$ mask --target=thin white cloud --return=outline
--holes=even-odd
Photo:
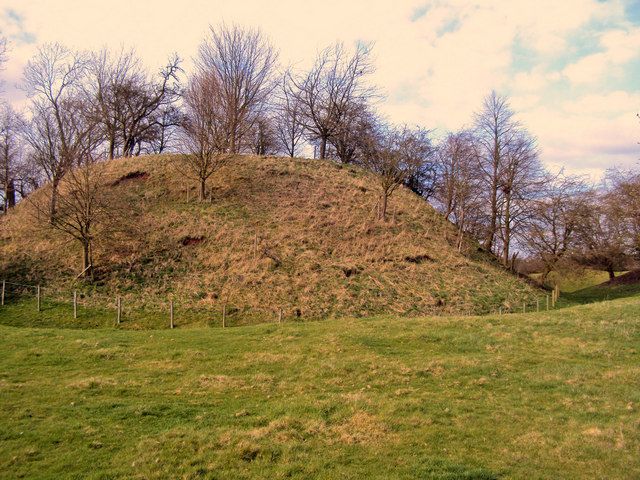
[[[595,83],[601,81],[608,74],[614,73],[621,74],[615,67],[622,65],[636,58],[640,58],[640,28],[632,28],[628,30],[615,29],[603,32],[600,37],[600,44],[604,51],[588,55],[569,65],[563,70],[563,74],[572,82],[578,84]]]

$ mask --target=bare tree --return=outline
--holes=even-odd
[[[438,150],[438,162],[440,170],[437,181],[434,194],[437,203],[444,216],[455,224],[457,229],[457,245],[459,252],[462,248],[465,234],[476,235],[482,201],[482,183],[477,173],[478,151],[477,141],[471,131],[462,131],[455,133],[450,133],[443,142]]]
[[[336,158],[343,164],[355,163],[362,158],[364,149],[371,138],[375,137],[381,121],[369,107],[368,105],[360,103],[354,103],[347,108],[342,121],[339,122],[333,134],[329,137],[329,141]]]
[[[377,174],[381,197],[378,218],[386,222],[387,207],[389,198],[397,188],[404,184],[409,177],[417,171],[426,159],[427,152],[425,146],[420,142],[421,138],[415,132],[405,127],[401,129],[390,128],[371,140],[363,157],[363,163],[368,169]]]
[[[273,110],[274,120],[274,131],[281,150],[292,158],[296,155],[298,146],[304,134],[304,126],[302,122],[302,104],[293,92],[289,74],[286,73],[279,87],[277,102]]]
[[[159,110],[154,127],[149,132],[145,139],[148,146],[148,153],[161,154],[170,149],[173,149],[176,145],[176,140],[178,136],[178,127],[182,124],[183,118],[183,114],[178,106],[172,105],[166,105]]]
[[[582,178],[560,176],[556,178],[549,178],[544,190],[544,196],[531,204],[532,212],[526,233],[526,238],[523,244],[527,251],[542,263],[542,269],[541,284],[545,283],[549,273],[555,270],[558,264],[570,256],[576,245],[578,227],[589,214],[589,203],[585,201],[591,196],[591,189]]]
[[[52,222],[56,213],[58,186],[62,178],[77,160],[90,154],[99,141],[94,135],[96,124],[88,113],[90,109],[83,98],[82,89],[87,70],[87,60],[86,55],[74,52],[59,44],[47,44],[40,49],[33,59],[28,62],[24,70],[25,87],[31,99],[31,123],[27,131],[26,138],[31,147],[35,162],[39,164],[51,182],[50,217]]]
[[[251,151],[257,155],[268,155],[276,153],[278,150],[278,141],[273,119],[264,113],[260,118],[258,118],[249,134]]]
[[[606,271],[611,279],[615,279],[615,271],[625,267],[630,258],[625,230],[624,220],[618,215],[619,211],[617,207],[615,197],[604,191],[591,191],[585,198],[586,206],[584,214],[580,216],[576,229],[577,244],[573,255],[573,259],[586,266]]]
[[[184,147],[189,153],[182,156],[179,166],[187,175],[196,178],[199,183],[200,200],[204,200],[206,196],[206,182],[214,173],[227,164],[232,155],[227,152],[227,147],[226,112],[223,108],[220,99],[222,92],[216,76],[209,73],[203,73],[193,77],[185,93],[184,99],[185,107],[185,115],[182,128],[183,132],[182,138]]]
[[[246,136],[267,108],[269,97],[276,85],[274,78],[274,70],[277,63],[278,55],[267,39],[259,30],[244,28],[236,25],[230,26],[223,24],[215,28],[210,26],[210,33],[200,46],[196,62],[198,75],[209,75],[214,77],[219,89],[218,99],[221,109],[225,114],[226,151],[230,153],[238,153]]]
[[[483,177],[488,197],[488,219],[485,236],[483,241],[484,247],[487,251],[493,251],[494,244],[498,231],[498,220],[500,205],[500,183],[503,171],[507,149],[512,142],[517,133],[519,126],[514,118],[514,114],[509,105],[506,97],[499,95],[494,90],[484,100],[482,110],[476,114],[475,122],[477,137],[481,146],[479,166]]]
[[[180,95],[179,73],[181,60],[177,55],[173,55],[161,71],[157,80],[149,76],[135,52],[122,50],[116,56],[105,49],[92,55],[89,66],[90,80],[86,92],[94,108],[94,114],[102,129],[107,143],[107,154],[110,159],[118,155],[129,156],[140,153],[146,144],[150,150],[158,149],[162,151],[166,148],[169,130],[179,124],[179,117],[176,112],[176,104]]]
[[[33,195],[28,198],[29,205],[35,210],[36,219],[44,223],[47,227],[61,232],[74,239],[81,245],[82,251],[80,275],[89,279],[93,278],[95,265],[94,258],[94,245],[97,237],[111,235],[108,225],[112,224],[119,212],[117,201],[110,192],[104,177],[104,171],[89,151],[74,161],[74,166],[67,172],[58,185],[58,203],[56,214],[53,220],[48,219],[48,203],[43,195]],[[51,183],[44,187],[51,188]]]
[[[605,177],[605,182],[608,200],[610,205],[609,214],[618,218],[624,231],[624,236],[630,253],[640,258],[640,171],[636,170],[623,170],[615,168],[608,171]]]
[[[21,126],[23,125],[23,120],[8,104],[0,106],[0,191],[2,192],[3,204],[2,210],[6,214],[9,209],[15,206],[19,181],[24,175],[25,166],[22,161],[22,149],[20,143]]]
[[[405,181],[404,184],[415,193],[427,200],[433,195],[435,191],[438,173],[438,167],[436,154],[437,150],[433,145],[431,141],[431,131],[421,127],[416,127],[411,130],[411,147],[413,150],[413,155],[422,159],[415,170],[409,176]]]
[[[351,56],[342,43],[338,43],[321,51],[311,69],[304,75],[291,77],[296,96],[302,106],[304,126],[308,133],[310,142],[317,142],[319,146],[319,158],[326,158],[328,144],[331,138],[339,132],[341,127],[353,111],[354,106],[367,104],[374,96],[375,91],[364,83],[365,77],[374,71],[370,56],[372,45],[359,43]]]
[[[535,139],[528,134],[524,129],[520,129],[510,140],[503,153],[503,166],[499,181],[499,211],[498,226],[499,236],[502,246],[502,262],[504,266],[511,267],[512,263],[510,257],[512,243],[515,236],[525,231],[527,224],[532,219],[533,203],[541,196],[545,183],[549,180],[539,159]]]

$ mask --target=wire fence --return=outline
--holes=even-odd
[[[210,326],[230,327],[260,323],[270,323],[297,322],[320,319],[313,316],[303,317],[301,309],[293,307],[271,308],[251,306],[239,306],[231,302],[221,302],[204,306],[168,296],[166,300],[158,298],[136,302],[131,298],[136,296],[129,293],[125,295],[115,294],[108,298],[103,294],[92,296],[80,290],[63,290],[32,284],[2,280],[0,287],[0,306],[18,305],[42,314],[43,321],[47,314],[56,320],[64,319],[65,323],[72,324],[69,320],[88,321],[88,325],[117,325],[142,328],[174,328],[180,325],[199,324]]]
[[[0,306],[4,307],[13,304],[33,304],[26,307],[44,315],[50,313],[51,318],[69,324],[77,324],[89,326],[98,326],[111,325],[136,328],[174,328],[180,325],[197,324],[223,328],[261,323],[299,322],[326,318],[331,315],[303,317],[300,308],[285,307],[281,308],[240,307],[230,302],[222,302],[214,305],[198,306],[169,297],[164,301],[159,299],[140,305],[127,305],[125,297],[117,293],[108,300],[102,295],[100,299],[88,295],[76,289],[63,291],[38,285],[2,280],[0,288]],[[543,297],[536,298],[535,302],[524,302],[520,305],[505,305],[484,314],[503,315],[517,313],[527,313],[547,311],[556,308],[561,292],[557,286],[550,293]],[[468,310],[465,315],[482,315]]]

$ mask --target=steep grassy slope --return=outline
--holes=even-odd
[[[542,479],[640,479],[640,319],[640,296],[627,299],[537,314],[472,317],[344,319],[300,324],[264,325],[225,329],[183,329],[148,332],[0,327],[0,478],[277,479],[412,479],[435,480]],[[0,321],[9,323],[8,312],[0,307]]]
[[[226,302],[230,313],[262,315],[261,310],[283,309],[285,317],[321,318],[339,315],[404,314],[483,312],[521,308],[523,300],[532,305],[537,291],[501,268],[469,242],[462,254],[455,249],[455,229],[422,200],[404,188],[391,198],[389,223],[374,220],[378,196],[375,178],[365,171],[328,162],[274,158],[240,157],[210,180],[211,202],[196,201],[196,184],[175,171],[176,156],[152,156],[117,160],[104,164],[106,185],[119,201],[121,213],[117,231],[98,234],[95,249],[99,281],[97,287],[81,287],[93,300],[123,294],[126,307],[165,308],[167,298],[173,295],[179,308],[217,309]],[[69,298],[75,276],[79,273],[80,250],[77,245],[60,234],[34,225],[27,201],[0,223],[0,276],[26,283],[43,283],[45,295],[64,294]]]

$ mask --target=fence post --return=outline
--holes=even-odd
[[[279,308],[278,317],[278,323],[282,323],[282,308]]]
[[[223,304],[223,309],[222,324],[222,328],[225,328],[226,318],[226,304],[227,303]]]
[[[2,282],[1,299],[1,305],[4,305],[5,299],[5,294],[6,280],[3,280]]]
[[[40,312],[41,310],[41,292],[40,285],[38,285],[37,288],[37,311]]]
[[[546,309],[548,312],[549,308],[549,296],[547,293],[546,298]]]
[[[499,307],[499,315],[502,315],[502,307]]]
[[[73,318],[76,319],[77,319],[77,292],[78,291],[74,290],[73,295]]]
[[[117,298],[117,324],[120,324],[121,322],[121,298],[119,295]]]
[[[170,310],[170,328],[173,329],[174,327],[174,307],[173,300],[170,300],[170,306],[169,304]]]
[[[523,302],[523,313],[526,313],[526,303]]]

